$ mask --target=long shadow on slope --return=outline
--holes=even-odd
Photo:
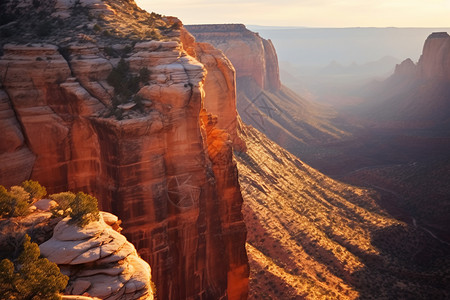
[[[373,298],[375,294],[381,299],[449,299],[450,295],[450,248],[436,240],[421,230],[397,224],[373,232],[371,238],[372,243],[380,252],[378,257],[383,259],[372,260],[368,257],[361,257],[365,267],[351,276],[355,279],[355,287],[360,294],[360,299],[366,299]]]

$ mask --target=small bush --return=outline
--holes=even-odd
[[[38,25],[37,28],[37,32],[36,30],[37,35],[42,37],[47,36],[50,34],[53,28],[53,26],[51,22],[49,21],[44,21],[44,22]]]
[[[30,195],[30,200],[34,200],[32,199],[38,200],[42,199],[47,193],[46,188],[42,186],[36,181],[30,180],[26,180],[28,181],[24,181],[21,185],[25,191],[27,191]]]
[[[3,259],[0,263],[0,295],[2,295],[2,299],[30,299],[34,300],[43,299],[48,299],[52,300],[61,299],[59,292],[64,290],[68,282],[68,277],[60,273],[60,270],[56,264],[51,262],[45,258],[39,258],[40,252],[38,245],[32,242],[29,236],[25,235],[23,246],[23,250],[17,259],[14,259],[14,262],[8,259]]]
[[[139,74],[141,83],[145,84],[149,84],[148,83],[150,79],[150,72],[148,68],[145,67],[140,69]]]
[[[178,30],[181,29],[181,22],[175,22],[169,27],[174,30]]]
[[[160,30],[154,29],[148,31],[147,30],[146,35],[153,40],[161,40],[163,38],[159,31]]]
[[[71,204],[74,200],[76,196],[74,193],[70,192],[61,192],[61,193],[49,195],[50,199],[54,200],[58,205],[55,207],[51,209],[52,215],[55,217],[65,217],[69,215],[71,210]]]
[[[133,95],[135,95],[139,89],[142,84],[147,84],[150,78],[150,71],[146,68],[140,69],[138,77],[129,73],[129,66],[127,62],[122,58],[118,63],[117,67],[113,68],[111,72],[107,77],[107,81],[114,89],[114,95],[112,99],[112,103],[114,108],[115,108],[122,103],[125,103],[132,99]],[[116,111],[115,114],[117,118],[121,117],[121,112]],[[143,105],[139,105],[139,109],[143,109]],[[136,96],[133,98],[136,99]],[[138,105],[140,104],[136,102]]]
[[[142,112],[144,111],[144,105],[142,101],[142,97],[138,95],[136,95],[133,99],[133,100],[136,104],[135,108]]]
[[[96,198],[90,195],[86,194],[82,192],[78,192],[73,200],[70,204],[71,212],[70,210],[71,223],[74,223],[80,227],[84,227],[91,222],[99,220],[99,215],[98,202]]]
[[[12,217],[23,216],[29,213],[29,204],[30,194],[21,187],[17,186],[12,186],[9,192],[6,189],[6,188],[0,185],[0,217]]]
[[[114,58],[118,57],[118,53],[111,47],[105,47],[104,50],[105,54],[112,57],[116,57]]]
[[[123,114],[122,109],[117,108],[114,112],[114,114],[117,120],[123,120]]]
[[[102,29],[100,25],[96,24],[93,26],[93,30],[96,31],[101,31]]]

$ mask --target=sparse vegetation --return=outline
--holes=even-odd
[[[448,255],[449,247],[435,239],[429,233],[395,220],[377,206],[378,194],[373,191],[354,187],[331,179],[304,164],[297,164],[295,158],[265,139],[262,135],[253,130],[247,129],[246,134],[247,152],[237,156],[241,189],[244,197],[243,211],[248,230],[247,247],[251,268],[250,281],[250,290],[255,299],[279,299],[283,293],[285,299],[293,299],[297,296],[308,299],[445,299],[449,297],[450,291],[443,287],[448,286],[450,263]]]
[[[70,208],[70,212],[69,214],[71,218],[70,223],[74,223],[80,227],[84,227],[91,222],[99,220],[99,215],[98,202],[96,198],[90,195],[86,194],[82,192],[78,192],[73,200],[69,203]]]
[[[24,190],[28,192],[30,196],[30,200],[39,200],[43,198],[47,193],[46,188],[40,185],[39,182],[31,180],[27,180],[23,182],[22,182],[21,186],[25,189]]]
[[[69,215],[71,210],[71,204],[74,200],[76,196],[74,193],[70,192],[60,192],[62,193],[54,194],[50,195],[50,199],[55,200],[53,201],[57,202],[57,206],[51,209],[52,215],[55,217],[65,217]]]
[[[29,236],[25,235],[23,243],[23,249],[18,258],[8,259],[3,259],[0,263],[0,294],[3,299],[19,299],[42,300],[47,299],[52,300],[61,299],[60,293],[66,286],[68,282],[68,277],[60,273],[58,266],[45,258],[40,258],[40,253],[38,245],[32,242]]]
[[[112,69],[111,73],[107,76],[107,81],[114,89],[114,96],[112,100],[113,105],[112,112],[119,121],[123,118],[123,112],[117,108],[118,105],[129,102],[130,100],[135,102],[136,104],[135,108],[143,112],[143,108],[144,108],[141,97],[137,96],[136,94],[141,86],[148,84],[150,79],[150,71],[146,68],[141,68],[139,71],[139,75],[133,75],[129,70],[129,66],[125,59],[121,58],[116,67]]]
[[[82,192],[75,194],[71,192],[63,192],[51,195],[48,197],[56,202],[57,206],[51,209],[53,217],[62,217],[71,216],[70,222],[82,227],[93,221],[99,220],[99,215],[98,202],[96,198]],[[22,183],[22,186],[12,186],[9,191],[5,187],[0,185],[0,217],[5,218],[24,216],[30,213],[29,207],[31,203],[40,199],[47,194],[45,187],[41,186],[37,181],[27,180]]]
[[[160,40],[168,40],[179,39],[171,33],[179,28],[181,23],[175,22],[173,18],[167,18],[159,14],[146,12],[138,8],[133,2],[113,0],[107,3],[115,12],[113,16],[100,10],[92,10],[80,1],[75,1],[67,11],[71,16],[62,20],[51,15],[55,12],[55,1],[33,0],[28,7],[18,7],[18,1],[10,1],[8,5],[0,3],[0,34],[2,38],[0,42],[0,47],[4,44],[10,42],[28,43],[47,42],[65,46],[73,42],[91,41],[95,43],[102,42],[106,44],[116,43],[120,39],[127,39],[131,41]]]
[[[30,203],[29,204],[30,194],[25,191],[22,187],[18,186],[12,186],[8,192],[4,186],[0,186],[0,217],[12,217],[23,216],[29,213],[29,209]]]

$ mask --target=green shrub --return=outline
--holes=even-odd
[[[30,194],[21,187],[17,186],[11,186],[9,193],[6,188],[0,185],[0,217],[12,217],[23,216],[29,213],[29,204]]]
[[[181,29],[181,22],[175,22],[169,27],[174,30],[178,30]]]
[[[47,193],[46,188],[42,186],[36,181],[31,180],[27,180],[27,181],[22,182],[21,186],[30,194],[30,200],[34,200],[32,199],[38,200],[42,199]]]
[[[133,101],[137,104],[136,105],[135,107],[140,111],[143,112],[144,110],[144,105],[142,99],[142,97],[138,95],[137,95],[133,97]]]
[[[56,264],[51,262],[45,258],[39,258],[40,252],[38,245],[32,242],[29,236],[25,235],[23,246],[23,250],[19,256],[14,262],[8,259],[3,259],[0,263],[0,295],[2,295],[2,299],[29,299],[33,300],[46,299],[61,299],[59,292],[65,289],[68,282],[68,277],[60,273],[60,270]]]
[[[99,215],[98,202],[96,198],[90,195],[86,194],[82,192],[78,192],[73,200],[70,204],[71,212],[70,210],[71,223],[74,223],[80,227],[83,227],[91,222],[99,220]]]
[[[96,24],[93,26],[93,30],[96,31],[101,31],[102,29],[100,25]]]
[[[112,57],[119,57],[117,51],[116,51],[111,47],[105,47],[104,50],[105,54]]]
[[[74,193],[70,192],[61,192],[61,193],[49,195],[50,199],[54,200],[58,205],[55,207],[51,209],[52,215],[55,217],[65,217],[69,215],[71,210],[70,206],[76,196]]]
[[[147,84],[150,79],[150,72],[147,68],[143,68],[139,70],[139,74],[137,77],[129,72],[129,66],[127,62],[122,58],[121,58],[117,66],[112,69],[111,73],[107,76],[107,81],[114,89],[114,95],[112,99],[112,103],[114,108],[121,104],[121,103],[125,103],[132,99],[133,95],[137,93],[141,85]],[[143,109],[143,105],[139,105],[139,109]],[[122,114],[117,112],[116,117],[118,117],[117,114]]]
[[[37,28],[37,32],[36,30],[37,35],[42,37],[47,36],[50,34],[54,26],[53,25],[50,21],[44,21],[44,22],[38,25]]]
[[[141,68],[139,72],[139,76],[140,82],[144,84],[148,84],[148,83],[150,79],[150,72],[148,68],[144,67],[145,68]]]

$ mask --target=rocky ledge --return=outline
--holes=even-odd
[[[42,255],[58,265],[63,273],[71,278],[65,292],[71,295],[87,295],[104,299],[153,299],[153,293],[151,289],[151,270],[149,265],[139,257],[135,248],[124,236],[119,233],[118,229],[114,230],[113,226],[117,228],[118,218],[110,213],[101,212],[99,221],[93,222],[82,228],[69,223],[70,217],[61,220],[54,229],[52,238],[39,246]]]

